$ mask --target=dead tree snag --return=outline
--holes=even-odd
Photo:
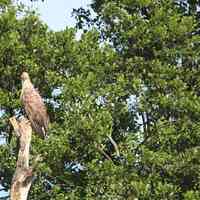
[[[27,119],[23,118],[19,121],[17,121],[15,117],[11,117],[13,118],[10,118],[10,122],[12,125],[14,129],[14,134],[19,138],[20,146],[18,154],[18,156],[16,168],[12,181],[10,194],[11,198],[11,200],[26,200],[30,189],[33,177],[33,168],[29,166],[29,150],[31,141],[32,129]]]

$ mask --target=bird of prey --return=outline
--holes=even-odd
[[[34,88],[33,84],[32,84],[28,73],[27,72],[23,72],[21,76],[22,83],[22,87],[21,96],[20,98],[24,108],[27,116],[31,124],[33,130],[38,134],[44,139],[45,139],[47,135],[47,131],[49,122],[49,118],[47,112],[47,110],[43,101],[38,91]]]

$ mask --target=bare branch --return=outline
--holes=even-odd
[[[114,147],[116,153],[119,158],[120,154],[119,149],[117,144],[114,140],[110,134],[108,137],[110,140],[110,141]]]
[[[105,156],[108,160],[112,161],[112,158],[102,149],[104,148],[99,145],[97,145],[97,148],[99,152]]]

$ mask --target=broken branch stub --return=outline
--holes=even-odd
[[[14,129],[14,134],[19,138],[20,146],[18,154],[17,164],[16,166],[16,170],[13,177],[11,187],[11,200],[26,200],[29,192],[32,181],[33,175],[33,170],[29,165],[29,153],[30,145],[31,141],[32,129],[30,124],[26,118],[22,118],[22,119],[18,121],[15,117],[11,117],[13,118],[10,118],[10,122],[12,125]]]

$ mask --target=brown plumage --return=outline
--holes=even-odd
[[[22,81],[22,85],[21,100],[29,120],[34,131],[39,134],[42,138],[45,138],[47,135],[47,131],[48,127],[49,119],[45,105],[40,95],[31,82],[31,81],[27,72],[23,72],[21,76]]]

